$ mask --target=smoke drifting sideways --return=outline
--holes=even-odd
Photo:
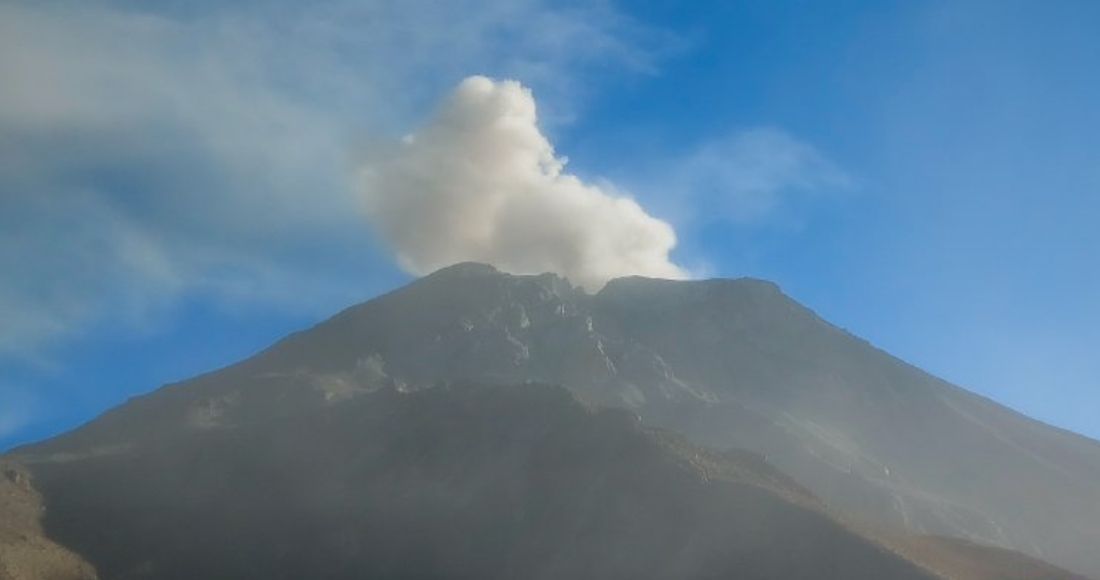
[[[517,82],[476,76],[463,80],[422,128],[399,142],[378,146],[359,168],[359,187],[372,228],[392,248],[402,269],[420,275],[457,262],[472,261],[488,263],[506,271],[519,274],[557,272],[589,291],[597,291],[612,278],[631,275],[683,280],[688,274],[668,257],[677,240],[671,225],[648,214],[634,199],[585,182],[564,170],[565,160],[555,156],[553,146],[538,128],[535,101],[530,91]]]

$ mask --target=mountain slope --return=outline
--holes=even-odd
[[[93,567],[77,555],[48,538],[43,531],[40,520],[43,508],[41,495],[35,490],[32,477],[26,469],[18,465],[0,460],[0,580],[94,580],[96,576]]]
[[[631,278],[612,281],[599,294],[589,295],[554,275],[510,276],[483,265],[465,264],[445,269],[380,298],[352,308],[237,365],[135,399],[77,431],[19,452],[27,460],[120,452],[136,441],[169,441],[195,431],[246,427],[293,415],[303,408],[354,400],[376,390],[416,391],[441,380],[467,379],[505,384],[530,380],[564,385],[588,402],[626,407],[649,423],[682,432],[693,440],[716,448],[743,447],[759,453],[849,517],[878,527],[900,527],[914,533],[945,535],[1018,550],[1100,578],[1100,526],[1100,444],[1032,420],[929,375],[828,324],[766,282],[751,280],[667,281]]]

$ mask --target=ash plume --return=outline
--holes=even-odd
[[[685,271],[668,258],[677,239],[671,225],[650,215],[633,199],[586,182],[564,170],[565,160],[556,156],[552,145],[538,128],[535,102],[531,92],[516,81],[468,77],[447,97],[435,115],[420,130],[374,154],[360,169],[360,187],[371,226],[393,250],[402,268],[419,275],[459,261],[482,261],[515,273],[557,272],[590,290],[597,290],[613,277],[633,274],[676,279],[687,277]]]

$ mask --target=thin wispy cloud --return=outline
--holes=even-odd
[[[793,205],[804,200],[825,197],[852,190],[857,184],[853,177],[830,160],[814,146],[785,131],[774,128],[756,128],[737,132],[723,139],[710,141],[673,160],[662,169],[663,175],[653,181],[665,191],[671,193],[681,209],[678,213],[686,221],[722,221],[744,226],[760,225],[784,218],[784,212]]]
[[[136,326],[188,294],[293,308],[319,303],[325,311],[354,298],[365,273],[349,274],[344,257],[377,251],[364,224],[354,189],[352,155],[362,140],[386,135],[420,115],[440,93],[471,70],[499,71],[556,87],[567,102],[566,67],[615,65],[642,72],[652,65],[645,32],[602,2],[560,10],[541,0],[444,2],[433,0],[361,2],[329,0],[303,6],[293,3],[192,4],[155,9],[136,3],[11,2],[0,4],[0,195],[0,317],[0,358],[38,359],[57,341],[78,335],[104,320]],[[313,257],[319,251],[330,258],[326,267]]]

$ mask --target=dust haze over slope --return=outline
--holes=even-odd
[[[642,428],[632,414],[619,410],[596,410],[582,404],[562,388],[528,384],[489,387],[472,384],[444,384],[408,394],[386,387],[340,403],[303,406],[293,415],[166,434],[103,453],[51,458],[25,455],[47,500],[46,526],[57,539],[92,560],[103,578],[562,578],[818,578],[932,580],[935,576],[831,520],[801,488],[750,454],[718,454],[699,449],[674,435]]]

